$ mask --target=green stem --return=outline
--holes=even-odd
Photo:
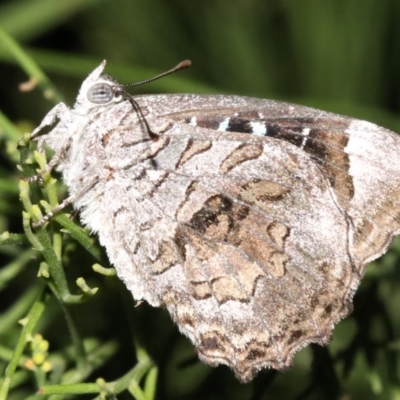
[[[0,111],[0,137],[5,136],[6,138],[14,143],[18,141],[18,140],[21,136],[21,133],[11,121]]]
[[[150,370],[153,365],[152,360],[148,359],[147,360],[139,362],[133,369],[116,381],[107,383],[100,379],[96,384],[86,383],[72,384],[52,385],[44,386],[39,389],[39,393],[42,395],[61,394],[67,395],[78,394],[106,392],[110,394],[117,394],[127,389],[132,385],[137,388],[144,375]],[[94,399],[99,400],[103,397],[98,396]]]
[[[31,336],[33,331],[43,312],[45,307],[43,302],[41,298],[35,302],[31,308],[27,316],[19,339],[12,358],[6,370],[5,377],[2,387],[0,389],[0,400],[6,400],[11,382],[13,376],[26,344]]]
[[[63,101],[62,95],[57,90],[31,57],[29,56],[17,42],[0,27],[0,41],[1,47],[13,57],[27,74],[32,82],[37,83],[43,91],[46,98],[51,99],[55,103]]]

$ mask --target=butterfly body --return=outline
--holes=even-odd
[[[351,301],[367,263],[385,252],[392,238],[400,230],[400,138],[394,133],[369,123],[306,107],[273,101],[236,96],[196,95],[150,95],[134,97],[135,103],[121,95],[117,82],[102,74],[104,62],[83,83],[73,110],[61,104],[50,111],[33,135],[58,118],[59,122],[51,132],[38,138],[39,148],[50,147],[56,152],[57,162],[75,208],[80,210],[82,223],[97,234],[119,276],[137,300],[145,300],[154,306],[165,306],[180,329],[194,344],[201,359],[210,365],[227,364],[242,381],[250,381],[262,367],[282,369],[290,365],[295,352],[311,342],[327,344],[334,324],[351,312]]]

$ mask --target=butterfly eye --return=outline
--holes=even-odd
[[[123,96],[121,92],[115,92],[114,95],[114,101],[116,102],[120,102],[123,98]]]
[[[99,83],[94,85],[88,90],[87,95],[88,100],[93,103],[98,104],[105,104],[109,102],[113,99],[114,95],[114,91],[112,87],[111,86],[104,83]]]

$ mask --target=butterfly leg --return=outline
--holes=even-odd
[[[44,127],[53,125],[57,119],[61,121],[63,125],[67,125],[70,120],[70,110],[67,105],[61,102],[52,108],[43,119],[38,127],[34,129],[30,136],[33,140]]]
[[[59,103],[51,109],[43,119],[39,126],[30,134],[30,140],[38,140],[38,151],[44,152],[43,147],[46,142],[47,141],[37,137],[41,130],[46,127],[53,125],[59,119],[61,127],[68,126],[70,119],[70,109],[63,103]],[[45,173],[50,172],[54,167],[63,157],[68,149],[70,145],[70,139],[56,152],[56,153],[49,162],[44,169],[37,174],[26,179],[29,182],[33,182],[39,180],[41,183],[41,179]]]
[[[42,226],[48,221],[57,213],[69,205],[73,203],[78,199],[85,193],[95,186],[99,180],[98,176],[94,176],[90,182],[75,193],[71,195],[65,199],[58,205],[51,210],[38,221],[32,224],[33,228],[37,228]]]
[[[32,176],[27,178],[27,182],[32,182],[39,181],[42,186],[42,177],[47,173],[51,172],[54,167],[63,159],[70,146],[71,142],[70,138],[63,147],[55,154],[53,156],[51,159],[43,169],[36,174]]]

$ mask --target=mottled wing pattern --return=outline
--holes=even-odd
[[[297,111],[298,115],[288,116],[289,110],[280,110],[285,117],[271,115],[259,105],[253,109],[243,111],[243,106],[226,105],[227,98],[211,97],[206,101],[214,111],[197,109],[194,96],[170,96],[167,101],[153,97],[137,99],[152,130],[160,135],[160,139],[151,144],[151,157],[138,175],[128,179],[133,190],[142,195],[133,204],[128,201],[126,207],[114,216],[115,255],[110,258],[134,295],[166,306],[181,330],[193,341],[201,359],[212,365],[228,364],[242,381],[250,380],[260,368],[269,367],[280,369],[289,365],[296,350],[310,342],[327,343],[334,324],[351,311],[351,299],[362,275],[366,262],[382,254],[398,227],[400,165],[386,162],[385,152],[393,161],[400,152],[400,143],[398,137],[371,124],[322,114],[307,116],[307,109]],[[260,124],[264,123],[270,136],[239,132],[249,115]],[[236,112],[236,132],[226,125],[226,119]],[[139,275],[148,286],[140,296],[141,283],[128,284]],[[185,104],[185,112],[176,113],[174,102]],[[117,243],[124,244],[126,261],[120,260],[121,251]],[[104,198],[104,204],[109,205],[116,193],[113,188],[110,199]],[[108,249],[112,237],[101,240]],[[110,153],[115,154],[110,134]],[[130,263],[135,266],[135,272],[126,267]],[[124,140],[118,136],[116,147]],[[224,123],[225,131],[217,130]],[[132,227],[128,235],[126,226]]]
[[[154,306],[165,305],[182,332],[194,343],[201,359],[211,365],[225,364],[232,368],[240,380],[249,381],[263,367],[281,369],[290,365],[295,352],[311,342],[326,344],[334,324],[351,311],[351,299],[368,262],[382,254],[400,227],[400,137],[372,124],[304,107],[271,101],[233,96],[176,95],[138,96],[136,100],[142,115],[134,111],[129,100],[103,105],[90,104],[85,96],[89,87],[99,79],[102,68],[98,68],[83,84],[77,103],[66,120],[47,135],[39,139],[40,146],[47,145],[65,153],[58,165],[85,224],[97,233],[119,275],[137,300],[145,299]],[[144,116],[154,135],[150,136],[141,120]],[[80,125],[68,122],[81,117],[87,115]]]

